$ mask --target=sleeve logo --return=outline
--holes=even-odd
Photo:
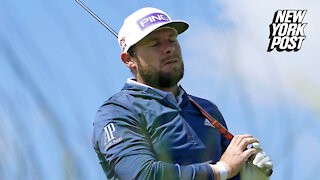
[[[116,138],[117,134],[115,134],[116,130],[114,123],[110,123],[104,127],[104,134],[105,132],[104,141],[104,151],[107,151],[108,148],[113,145],[122,141],[122,137],[117,137]]]
[[[115,127],[113,123],[109,123],[108,125],[104,127],[105,135],[105,143],[109,142],[113,139],[115,138],[113,134],[115,131]]]

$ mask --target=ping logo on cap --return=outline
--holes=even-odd
[[[154,24],[162,22],[166,22],[170,21],[168,17],[165,14],[161,13],[154,13],[150,14],[138,20],[137,22],[141,30],[143,30],[148,27]]]

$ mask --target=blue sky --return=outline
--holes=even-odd
[[[190,28],[179,37],[185,63],[185,75],[180,84],[191,94],[209,99],[217,104],[224,116],[230,130],[234,134],[250,133],[259,138],[263,147],[274,163],[274,174],[271,179],[310,179],[316,173],[320,164],[320,120],[320,82],[318,42],[320,38],[319,13],[319,2],[314,0],[304,1],[300,0],[264,1],[243,0],[237,1],[176,1],[134,0],[112,1],[101,0],[91,1],[81,1],[118,32],[125,17],[141,7],[151,6],[164,10],[174,19],[180,19],[189,22]],[[0,179],[103,179],[104,175],[91,144],[92,123],[98,107],[108,98],[121,89],[127,78],[132,76],[120,59],[120,50],[116,38],[86,12],[73,0],[44,1],[38,0],[23,1],[15,0],[3,0],[0,7],[0,135]],[[305,29],[306,38],[299,52],[267,52],[270,25],[274,14],[279,9],[308,9],[304,22],[308,24]]]

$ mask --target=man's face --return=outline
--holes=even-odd
[[[136,44],[135,49],[136,54],[135,58],[137,65],[136,71],[137,71],[136,77],[138,81],[156,88],[167,88],[175,86],[180,80],[183,76],[184,72],[184,66],[182,58],[180,46],[177,40],[177,31],[172,28],[167,27],[154,31]]]

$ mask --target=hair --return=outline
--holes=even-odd
[[[131,46],[128,50],[129,51],[127,51],[130,56],[135,57],[136,54],[135,49],[135,45]]]

